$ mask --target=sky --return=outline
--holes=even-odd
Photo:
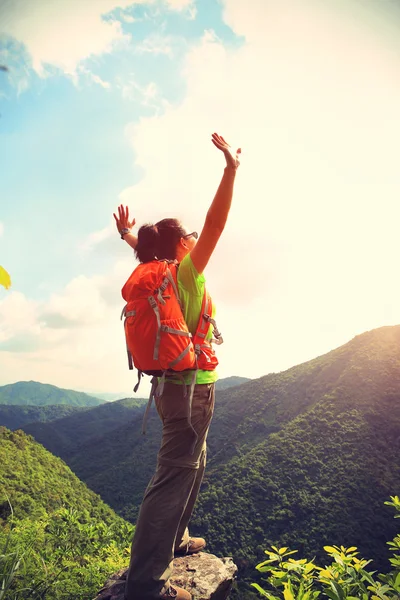
[[[9,69],[0,73],[0,264],[12,275],[11,289],[0,288],[0,385],[28,379],[93,393],[112,392],[130,395],[137,378],[128,370],[120,312],[123,307],[121,288],[137,264],[131,249],[119,238],[112,215],[120,202],[128,206],[138,225],[170,216],[180,218],[190,231],[200,230],[223,172],[224,156],[211,144],[211,133],[218,132],[242,152],[228,224],[204,275],[217,308],[217,322],[226,342],[218,349],[220,377],[238,375],[254,378],[286,369],[334,349],[367,330],[400,323],[400,185],[399,162],[400,118],[400,6],[390,0],[177,0],[34,0],[0,0],[0,63]]]

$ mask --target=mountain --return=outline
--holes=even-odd
[[[32,436],[54,454],[66,460],[71,454],[80,453],[83,446],[90,445],[92,441],[130,422],[136,414],[142,416],[147,400],[139,398],[128,398],[110,403],[105,403],[99,406],[82,410],[50,422],[33,422],[23,426],[24,431]]]
[[[41,422],[31,423],[22,426],[25,432],[31,435],[51,452],[66,461],[77,475],[102,496],[105,501],[112,504],[124,517],[134,521],[146,485],[154,469],[161,433],[161,425],[153,405],[150,415],[146,436],[142,436],[142,421],[147,400],[127,398],[86,410],[84,414],[74,414],[46,423]],[[244,378],[230,377],[218,382],[224,387],[234,386]],[[135,482],[134,491],[130,482],[124,479],[127,470]],[[110,456],[115,463],[115,470],[110,460]]]
[[[263,549],[269,544],[286,544],[310,556],[320,553],[324,544],[358,545],[362,554],[374,559],[373,567],[385,568],[387,553],[385,541],[393,538],[395,521],[384,511],[383,502],[400,489],[400,326],[382,328],[359,335],[348,343],[322,356],[277,374],[272,374],[217,392],[215,413],[208,440],[209,450],[207,472],[193,520],[193,533],[207,536],[210,551],[223,555],[230,554],[245,567],[263,558]],[[65,459],[76,473],[120,514],[134,521],[144,489],[154,469],[160,434],[159,420],[153,407],[146,437],[140,434],[142,414],[134,414],[130,422],[76,447]]]
[[[245,382],[250,380],[249,378],[237,376],[232,376],[220,379],[216,383],[216,389],[225,389],[239,385]],[[93,393],[92,395],[100,399],[110,402],[121,399],[127,396],[123,393]]]
[[[210,547],[219,554],[229,550],[244,567],[263,557],[263,550],[272,543],[299,549],[299,555],[320,556],[323,545],[357,546],[363,556],[373,559],[373,568],[388,570],[386,542],[396,534],[396,523],[383,503],[400,489],[400,326],[377,329],[358,336],[347,344],[327,354],[279,374],[272,374],[234,389],[229,397],[219,396],[219,411],[212,425],[208,471],[194,516],[193,527],[208,538]]]
[[[215,386],[216,390],[222,390],[238,386],[250,380],[249,378],[237,376],[229,376],[231,377],[224,378],[217,381]]]
[[[29,423],[38,421],[43,422],[52,421],[69,415],[75,412],[81,412],[88,409],[84,407],[78,407],[66,405],[29,406],[19,405],[6,405],[0,404],[0,425],[12,430],[20,428]]]
[[[159,449],[161,437],[161,423],[154,406],[148,419],[146,436],[142,434],[143,412],[133,414],[130,420],[123,425],[101,436],[87,441],[79,446],[65,458],[73,471],[94,490],[122,516],[134,523],[136,519],[145,488],[156,467],[157,453]]]
[[[45,598],[51,600],[86,600],[93,597],[108,575],[126,564],[128,554],[127,550],[132,534],[132,527],[115,514],[99,497],[87,488],[59,458],[55,457],[21,430],[12,432],[0,426],[0,547],[4,549],[2,559],[2,578],[16,568],[16,576],[10,595],[6,594],[6,598]],[[19,568],[16,561],[23,558]]]
[[[108,402],[112,402],[116,400],[122,399],[127,397],[127,394],[123,392],[118,393],[114,393],[110,392],[111,393],[92,393],[91,395],[95,397]]]
[[[96,406],[102,404],[102,400],[88,395],[82,392],[59,388],[55,386],[32,381],[22,381],[17,383],[0,386],[0,404],[13,405],[33,405],[37,406],[52,405],[88,406]]]
[[[353,407],[362,412],[379,411],[383,420],[396,415],[399,409],[400,395],[400,326],[383,327],[357,336],[346,344],[322,356],[279,373],[268,375],[251,381],[218,396],[218,407],[211,426],[209,441],[210,457],[208,461],[208,469],[224,464],[235,456],[239,456],[263,442],[272,433],[280,431],[284,425],[301,414],[305,414],[313,407],[333,400],[338,411],[345,407]]]
[[[67,415],[63,418],[58,419],[42,418],[25,420],[20,426],[28,433],[32,435],[50,451],[68,461],[72,454],[81,455],[80,445],[90,446],[90,441],[107,434],[113,430],[130,422],[137,416],[140,424],[147,400],[139,398],[127,398],[109,403],[105,403],[100,406],[90,409],[83,415],[83,413]],[[247,379],[233,376],[219,380],[217,385],[224,389],[238,385],[238,382]],[[0,424],[7,425],[1,421],[2,414],[0,405]]]
[[[92,491],[82,482],[78,478],[62,460],[54,456],[32,438],[20,430],[12,432],[0,426],[0,525],[9,512],[6,494],[12,506],[15,518],[20,519],[37,515],[49,514],[56,510],[65,506],[78,511],[87,511],[92,519],[102,519],[109,523],[115,522],[120,524],[124,522]]]

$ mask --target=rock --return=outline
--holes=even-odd
[[[220,558],[204,552],[200,552],[195,554],[183,557],[174,558],[174,569],[170,584],[182,587],[191,593],[193,600],[225,600],[228,596],[238,569],[231,558]],[[111,576],[94,600],[124,600],[124,592],[127,569],[123,569]]]

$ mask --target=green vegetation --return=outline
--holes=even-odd
[[[231,554],[241,567],[244,577],[248,567],[258,559],[266,545],[291,545],[304,554],[319,555],[324,545],[331,544],[359,547],[363,554],[372,557],[379,568],[387,561],[384,540],[394,536],[394,526],[391,520],[385,519],[380,508],[386,497],[399,488],[400,476],[399,420],[383,421],[379,412],[374,416],[352,409],[339,411],[335,403],[324,402],[291,422],[278,433],[269,435],[268,439],[241,457],[232,459],[228,465],[210,473],[206,480],[192,520],[192,528],[206,537],[211,550],[221,555]]]
[[[0,425],[12,430],[20,428],[28,423],[37,422],[47,422],[62,418],[76,412],[81,412],[89,409],[82,407],[78,407],[66,405],[54,405],[38,406],[0,405]]]
[[[97,439],[128,423],[137,415],[142,415],[147,400],[136,398],[130,398],[110,403],[105,403],[99,406],[88,409],[83,412],[76,412],[55,421],[44,423],[31,423],[23,427],[25,432],[32,435],[49,450],[70,463],[73,456],[83,455],[92,448],[96,448]]]
[[[110,574],[127,565],[129,553],[128,549],[133,531],[133,527],[119,517],[79,480],[61,460],[53,456],[29,436],[20,431],[12,432],[0,427],[0,588],[3,581],[3,600],[19,600],[25,598],[44,598],[51,600],[86,600],[93,597]],[[13,515],[10,510],[10,504],[13,508]]]
[[[144,490],[155,468],[161,432],[161,424],[154,407],[148,424],[146,437],[141,433],[143,414],[147,399],[130,398],[92,408],[84,413],[76,414],[48,423],[31,423],[23,427],[24,431],[32,435],[51,452],[66,461],[73,471],[95,491],[123,517],[135,521]],[[235,385],[244,378],[231,377],[220,381],[220,385],[226,387]]]
[[[0,387],[0,404],[13,405],[29,405],[33,406],[52,405],[88,406],[98,406],[104,402],[100,399],[93,397],[84,393],[66,389],[62,389],[52,385],[39,383],[32,381],[26,382],[22,381]]]
[[[334,600],[350,600],[360,598],[364,600],[387,600],[400,597],[400,534],[397,534],[392,542],[387,542],[393,555],[389,560],[393,569],[388,573],[376,575],[375,571],[367,571],[366,567],[373,561],[358,558],[358,554],[356,546],[346,548],[342,546],[325,546],[324,550],[328,554],[331,564],[323,567],[317,566],[314,560],[287,558],[298,551],[290,551],[288,547],[279,548],[272,546],[271,551],[265,551],[269,558],[256,566],[257,570],[261,573],[269,573],[263,585],[255,583],[251,584],[261,595],[269,600],[316,600],[320,595]],[[386,504],[394,507],[398,513],[395,518],[400,518],[400,498],[394,495]]]
[[[232,376],[225,378],[221,379],[216,382],[216,390],[224,390],[241,385],[247,382],[247,381],[251,381],[251,379],[245,377],[237,376]]]
[[[400,486],[400,326],[367,332],[328,354],[279,374],[272,374],[230,389],[217,392],[216,409],[209,437],[208,469],[192,522],[193,532],[207,536],[209,550],[220,555],[232,555],[241,568],[241,577],[248,576],[251,565],[260,558],[266,545],[291,544],[303,554],[320,554],[325,544],[358,546],[363,555],[372,557],[380,567],[386,560],[385,540],[393,536],[393,523],[382,516],[381,506],[384,500]],[[155,466],[160,434],[160,423],[153,406],[146,436],[141,435],[142,414],[138,411],[128,423],[82,444],[77,434],[75,451],[63,456],[75,473],[93,489],[122,516],[134,522],[144,490]],[[64,432],[58,420],[49,425],[60,435]],[[39,438],[48,448],[50,441]]]
[[[146,435],[142,434],[143,411],[134,415],[130,422],[95,440],[95,443],[88,443],[79,447],[76,452],[67,459],[72,470],[92,489],[97,493],[122,516],[133,523],[135,522],[144,491],[155,469],[161,436],[161,422],[153,407],[153,411],[148,421]]]
[[[207,473],[192,522],[192,533],[206,536],[210,553],[233,556],[240,569],[239,580],[249,582],[254,563],[261,560],[265,547],[286,545],[298,550],[301,556],[315,556],[318,561],[323,561],[323,547],[327,545],[359,548],[361,555],[373,559],[374,568],[385,571],[388,553],[385,541],[395,536],[394,521],[386,517],[381,508],[383,501],[400,488],[400,326],[383,328],[360,335],[347,344],[327,354],[278,374],[272,374],[217,393],[215,413],[208,440],[209,446]],[[87,417],[104,407],[82,413],[81,430],[75,415],[43,425],[41,442],[47,447],[62,448],[62,456],[80,477],[122,516],[134,522],[143,493],[155,466],[161,429],[159,419],[153,406],[146,437],[141,435],[142,405],[121,423],[104,420],[101,428],[92,427]],[[71,424],[64,428],[63,421]]]

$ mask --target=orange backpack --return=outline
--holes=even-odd
[[[189,331],[183,315],[177,285],[177,273],[179,266],[177,261],[156,260],[138,265],[122,289],[122,296],[127,303],[122,312],[121,319],[125,316],[124,324],[129,364],[129,369],[138,368],[138,382],[134,389],[136,393],[143,374],[162,377],[168,374],[179,373],[186,370],[194,370],[194,383],[197,370],[213,370],[219,364],[211,343],[221,344],[223,340],[212,317],[212,301],[207,291],[204,292],[199,322],[194,337]],[[211,324],[213,328],[214,339],[210,341],[205,339]]]

